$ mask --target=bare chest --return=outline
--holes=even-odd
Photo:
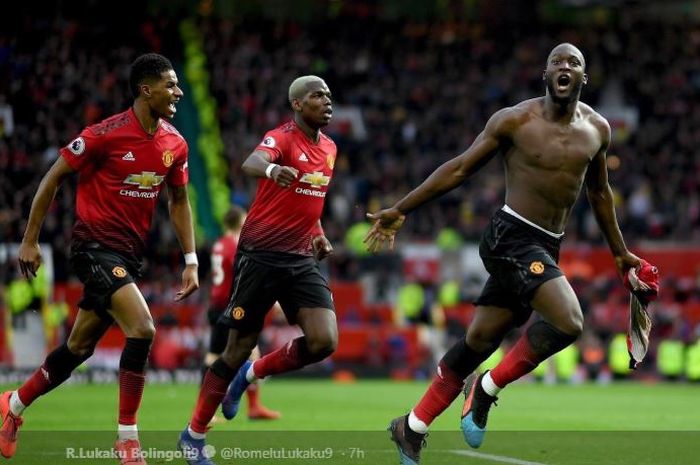
[[[600,137],[596,129],[586,122],[573,125],[565,126],[549,123],[539,120],[524,125],[514,134],[513,141],[515,154],[519,161],[531,166],[541,168],[545,170],[568,170],[576,171],[585,169],[601,147]]]

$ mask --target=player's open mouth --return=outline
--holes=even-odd
[[[557,84],[560,89],[564,89],[567,88],[571,81],[571,76],[567,74],[563,74],[559,76],[557,80]]]
[[[333,112],[331,108],[327,109],[323,112],[324,116],[331,117]]]
[[[175,102],[171,102],[168,106],[169,110],[173,113],[175,113],[177,111],[176,108],[177,101],[173,101]]]

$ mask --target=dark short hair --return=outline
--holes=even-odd
[[[129,83],[134,99],[140,95],[139,86],[144,80],[151,79],[157,80],[161,78],[162,73],[169,71],[174,69],[171,62],[165,57],[156,53],[148,53],[140,56],[132,63],[129,78]]]
[[[224,216],[223,221],[224,229],[237,230],[242,226],[243,219],[246,213],[244,209],[236,205],[232,205]]]

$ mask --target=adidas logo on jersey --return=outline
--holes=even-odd
[[[135,158],[132,152],[130,151],[122,157],[122,160],[129,161],[135,161]]]
[[[302,152],[298,159],[300,161],[307,162],[309,161],[307,156],[306,154]]]

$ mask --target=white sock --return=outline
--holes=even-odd
[[[417,433],[422,434],[426,434],[428,430],[428,425],[416,416],[413,410],[409,413],[408,421],[408,425],[411,430]]]
[[[22,414],[26,407],[22,402],[18,395],[18,391],[14,390],[11,395],[9,402],[10,406],[10,410],[14,416],[19,416]]]
[[[255,374],[253,369],[255,362],[253,362],[249,367],[246,373],[246,378],[249,383],[253,383],[254,381],[258,379]]]
[[[131,425],[127,425],[119,424],[118,427],[118,438],[121,440],[134,439],[138,439],[138,429],[136,424]]]
[[[500,392],[502,388],[496,385],[491,376],[491,372],[489,371],[482,377],[481,385],[485,392],[494,398]]]
[[[190,425],[188,425],[188,432],[191,437],[198,440],[205,439],[206,435],[205,433],[200,433],[193,431]]]

